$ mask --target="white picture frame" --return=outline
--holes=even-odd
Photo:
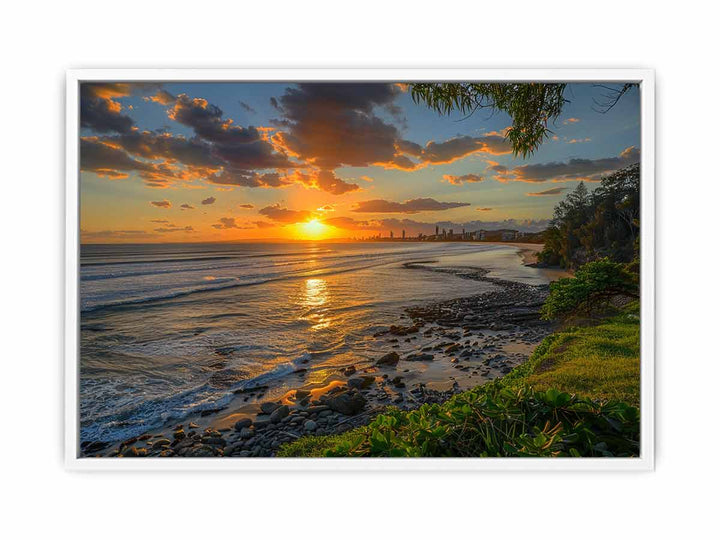
[[[256,471],[301,470],[381,470],[541,471],[649,471],[654,469],[655,445],[654,387],[655,375],[654,327],[655,321],[655,80],[654,70],[642,69],[296,69],[85,69],[68,71],[66,77],[66,183],[64,387],[65,395],[65,466],[72,470],[233,470]],[[228,81],[239,82],[362,81],[445,81],[632,82],[640,84],[641,104],[641,420],[641,452],[638,458],[268,458],[180,458],[106,459],[79,457],[79,286],[79,83],[93,81]]]

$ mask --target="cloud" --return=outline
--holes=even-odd
[[[239,204],[238,206],[239,208],[248,209],[253,209],[254,207],[254,205],[248,203],[246,204]]]
[[[443,176],[443,180],[453,185],[461,185],[465,183],[473,183],[482,182],[484,179],[484,177],[476,174],[468,174],[460,176],[445,174]]]
[[[480,208],[476,208],[476,211],[480,211],[484,212],[487,211],[491,211],[494,209],[490,207],[482,207]]]
[[[183,210],[190,210],[194,209],[194,206],[190,205],[191,204],[183,203],[185,204],[181,204],[180,207]]]
[[[99,133],[129,133],[135,129],[135,121],[127,115],[122,113],[122,104],[116,99],[130,96],[135,93],[140,93],[154,90],[161,86],[157,83],[82,83],[80,87],[80,123],[81,127],[87,128]]]
[[[275,225],[271,223],[263,221],[254,221],[253,223],[255,224],[257,228],[262,229],[272,228],[276,226]]]
[[[411,214],[426,211],[439,211],[468,206],[471,205],[469,203],[455,202],[440,202],[430,198],[417,198],[400,203],[381,199],[358,202],[352,212],[373,213],[404,213]]]
[[[245,102],[241,101],[239,101],[239,103],[242,109],[249,113],[256,114],[257,111],[255,109]]]
[[[242,228],[236,223],[235,218],[231,217],[223,217],[219,219],[219,223],[212,225],[213,228],[220,229],[237,229]]]
[[[496,170],[495,179],[501,181],[518,181],[536,183],[551,181],[555,182],[578,181],[576,180],[597,181],[602,175],[636,163],[640,161],[640,152],[638,148],[631,146],[622,151],[618,156],[598,159],[574,158],[564,162],[553,162],[525,165],[502,171]]]
[[[170,224],[169,220],[163,219],[153,219],[149,222],[160,224]]]
[[[191,226],[184,227],[162,227],[154,229],[157,233],[162,233],[186,232],[187,233],[194,232],[194,228]]]
[[[556,187],[558,188],[553,188],[546,190],[538,192],[531,192],[525,194],[528,196],[551,196],[563,194],[561,193],[569,188],[561,187]]]
[[[215,203],[216,202],[216,198],[212,196],[202,200],[201,203],[203,205],[211,205]]]
[[[317,208],[317,211],[322,212],[331,212],[335,211],[335,207],[333,205],[329,204]]]
[[[384,121],[375,115],[375,109],[391,107],[393,101],[401,92],[395,85],[380,83],[305,83],[287,89],[279,99],[278,106],[283,114],[277,125],[285,129],[276,135],[274,140],[291,154],[323,170],[331,170],[344,165],[362,167],[377,163],[391,163],[396,153],[395,144],[399,137],[399,132],[395,126]]]
[[[134,128],[135,123],[132,118],[122,113],[122,105],[115,98],[128,96],[131,90],[129,84],[91,83],[83,83],[80,88],[80,126],[101,133],[107,133],[111,132],[128,133]]]
[[[305,210],[296,211],[281,207],[278,203],[274,205],[265,207],[259,211],[260,214],[273,221],[286,224],[306,222],[314,217],[313,213]]]
[[[582,143],[591,142],[592,139],[588,137],[584,138],[580,138],[582,139],[575,138],[566,140],[567,144],[577,144]]]
[[[580,122],[580,119],[572,117],[563,121],[563,124],[568,125],[568,124],[572,124]]]
[[[428,142],[419,157],[423,162],[433,164],[444,164],[451,163],[472,154],[479,153],[485,153],[494,155],[507,154],[512,151],[512,146],[502,135],[496,134],[489,134],[482,137],[476,137],[466,136],[456,137],[440,143],[433,141]]]
[[[170,201],[166,200],[162,200],[160,201],[151,201],[150,204],[156,207],[163,208],[171,208],[172,204]]]
[[[261,187],[268,188],[283,187],[294,183],[285,176],[275,172],[259,174],[255,172],[242,169],[225,169],[219,174],[208,178],[209,182],[214,184],[230,186],[247,187]]]

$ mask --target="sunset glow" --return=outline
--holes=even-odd
[[[82,243],[157,243],[388,239],[434,235],[437,227],[448,232],[509,229],[532,233],[546,229],[556,203],[582,181],[594,183],[605,173],[637,162],[639,154],[639,94],[632,90],[607,116],[593,113],[593,84],[573,84],[569,94],[573,96],[552,128],[553,135],[530,156],[515,155],[505,135],[513,120],[505,113],[439,116],[425,105],[414,102],[407,85],[387,83],[199,83],[167,82],[160,84],[121,83],[83,83],[81,90],[82,117],[80,134],[81,236]]]

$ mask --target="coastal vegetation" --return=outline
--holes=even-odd
[[[593,326],[568,328],[547,337],[536,349],[527,362],[517,367],[503,378],[456,395],[443,404],[422,405],[419,409],[408,411],[390,409],[368,425],[339,435],[305,437],[281,447],[277,455],[288,457],[329,457],[352,456],[381,457],[547,457],[578,456],[591,457],[636,456],[639,451],[639,323],[636,303],[631,303],[616,314]]]
[[[556,206],[550,226],[545,232],[545,246],[538,258],[540,262],[549,265],[558,265],[568,268],[576,268],[584,263],[606,257],[615,262],[630,262],[637,258],[639,253],[640,207],[640,164],[635,164],[603,177],[598,187],[589,193],[585,183],[581,183]]]

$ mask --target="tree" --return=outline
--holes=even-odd
[[[454,110],[470,115],[480,109],[487,109],[506,112],[512,118],[512,124],[505,134],[506,139],[511,142],[514,154],[526,157],[534,152],[552,132],[548,126],[549,122],[555,121],[561,113],[565,104],[569,102],[564,96],[567,87],[567,83],[412,83],[410,87],[413,100],[417,103],[423,102],[441,114],[448,114]],[[604,93],[600,101],[595,100],[596,110],[603,113],[608,112],[634,84],[624,84],[618,89],[603,85],[595,85],[602,88]]]

